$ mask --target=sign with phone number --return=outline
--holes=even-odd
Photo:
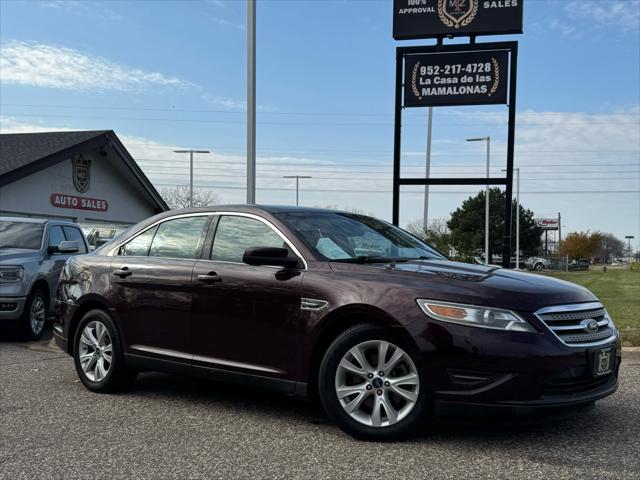
[[[405,62],[404,107],[442,106],[494,104],[507,104],[508,52],[503,50],[489,50],[491,51],[438,53],[406,55]]]

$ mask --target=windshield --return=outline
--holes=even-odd
[[[283,212],[275,215],[298,235],[310,249],[314,251],[322,258],[332,261],[362,262],[371,261],[404,261],[418,259],[446,259],[440,253],[410,234],[390,224],[367,216],[338,212]]]
[[[0,249],[9,248],[15,248],[37,250],[41,248],[44,224],[40,223],[23,222],[15,221],[0,221]]]

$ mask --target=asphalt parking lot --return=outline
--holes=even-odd
[[[454,420],[441,420],[425,430],[419,438],[401,443],[364,443],[349,438],[307,403],[268,392],[155,373],[142,374],[133,390],[119,395],[99,395],[88,392],[77,379],[71,358],[60,352],[50,340],[25,344],[0,335],[0,479],[71,478],[147,478],[151,479],[184,478],[403,478],[598,478],[640,478],[640,356],[626,358],[622,367],[621,386],[615,395],[598,403],[594,409],[516,426],[499,422],[464,424]]]

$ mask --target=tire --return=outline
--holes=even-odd
[[[328,348],[321,363],[318,379],[318,391],[322,405],[330,418],[345,432],[360,440],[386,441],[402,439],[414,434],[427,412],[426,389],[422,359],[416,347],[400,338],[387,328],[362,323],[350,328],[337,337]],[[362,365],[353,353],[358,351],[363,354],[366,365]],[[384,362],[378,362],[379,352],[385,349],[383,344],[387,344]],[[385,364],[391,368],[386,372],[379,370]],[[402,355],[398,361],[395,355]],[[402,395],[396,393],[400,388]]]
[[[537,271],[542,271],[544,269],[544,265],[541,263],[537,263],[534,265],[534,269]]]
[[[22,316],[20,320],[20,332],[23,339],[29,341],[36,341],[42,338],[46,321],[46,315],[48,311],[48,299],[45,293],[40,288],[35,288],[30,294],[27,299]]]
[[[127,367],[125,362],[121,339],[117,327],[109,314],[102,310],[89,310],[82,318],[75,333],[73,348],[75,365],[78,376],[87,389],[100,393],[110,393],[125,390],[132,386],[137,376],[137,372]]]

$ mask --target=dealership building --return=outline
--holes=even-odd
[[[0,216],[16,216],[64,219],[80,223],[87,229],[93,227],[131,225],[169,208],[113,131],[71,131],[38,133],[0,134]]]

